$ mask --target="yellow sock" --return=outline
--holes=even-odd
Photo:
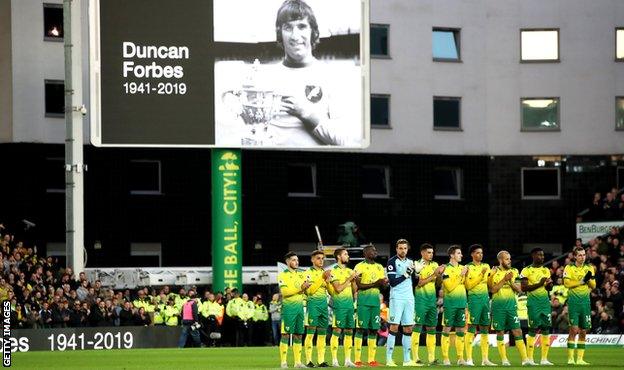
[[[353,338],[352,334],[350,335],[345,334],[344,339],[344,341],[345,361],[350,361],[353,344]]]
[[[314,333],[307,333],[304,343],[305,352],[306,364],[312,362],[313,342]]]
[[[541,359],[542,361],[547,360],[550,346],[550,335],[548,334],[542,334],[541,341]]]
[[[326,341],[326,335],[324,334],[317,334],[317,340],[316,344],[317,350],[317,356],[318,363],[322,363],[325,362]]]
[[[569,339],[567,346],[568,350],[568,361],[574,361],[574,354],[576,346],[576,341],[574,340],[570,341]]]
[[[499,354],[500,357],[502,361],[508,361],[507,357],[505,344],[504,341],[503,336],[497,336],[497,346]]]
[[[419,359],[419,352],[420,332],[413,332],[412,334],[411,349],[411,353],[414,361],[418,361]]]
[[[436,339],[436,335],[434,331],[433,333],[427,333],[426,340],[426,345],[428,356],[428,360],[430,363],[435,360]]]
[[[584,354],[585,348],[585,341],[578,340],[577,343],[577,361],[583,361]]]
[[[361,333],[356,333],[354,340],[354,360],[357,364],[357,362],[361,362],[361,355],[363,338]]]
[[[527,360],[527,353],[525,343],[522,337],[520,335],[519,337],[515,337],[515,342],[516,348],[517,348],[521,358],[522,363],[523,362]]]
[[[466,360],[468,361],[472,361],[473,357],[473,343],[475,335],[475,333],[468,331],[465,336],[465,344]]]
[[[531,335],[532,334],[528,334],[526,338],[527,357],[532,360],[534,359],[534,347],[536,339],[535,334]]]
[[[455,343],[457,358],[459,360],[463,360],[464,358],[465,337],[463,332],[457,332],[456,334]]]
[[[294,340],[293,343],[293,347],[294,361],[295,365],[300,364],[301,362],[302,347],[302,343],[300,341]]]
[[[287,362],[288,348],[288,339],[284,340],[283,338],[280,342],[279,346],[280,360],[281,363],[285,363]]]
[[[368,349],[368,355],[367,360],[369,363],[375,361],[376,361],[377,340],[376,336],[372,338],[369,337],[367,341]]]
[[[450,338],[448,333],[442,333],[441,342],[441,351],[443,360],[449,360],[449,359]]]
[[[483,334],[482,332],[481,337],[480,347],[481,349],[482,361],[487,359],[488,361],[489,359],[489,341],[488,334]]]
[[[338,358],[337,353],[338,355],[339,338],[339,334],[338,334],[334,332],[330,340],[330,349],[333,361],[337,361]]]

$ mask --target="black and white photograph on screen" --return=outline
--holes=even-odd
[[[215,127],[218,146],[311,147],[327,146],[346,147],[361,147],[364,139],[362,65],[360,58],[360,41],[362,18],[362,2],[358,0],[214,0],[214,41],[224,50],[232,51],[215,61]]]

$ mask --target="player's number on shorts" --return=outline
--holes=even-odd
[[[376,324],[377,323],[380,323],[380,316],[375,316],[374,320]]]
[[[514,318],[514,321],[517,325],[519,323],[519,319],[516,315]]]
[[[585,318],[586,322],[591,322],[591,317],[590,315],[586,315]]]

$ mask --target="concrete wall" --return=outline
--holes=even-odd
[[[615,96],[624,94],[624,64],[614,62],[615,27],[624,25],[624,2],[612,0],[587,1],[581,0],[518,0],[508,1],[486,0],[471,1],[451,0],[372,0],[371,22],[390,24],[390,59],[373,59],[371,93],[391,94],[391,110],[392,130],[373,129],[371,152],[510,155],[535,154],[590,154],[623,152],[624,132],[615,130]],[[520,97],[534,97],[555,96],[560,97],[561,132],[520,132]],[[520,63],[520,28],[560,28],[560,63]],[[462,131],[433,131],[432,99],[434,95],[462,97]],[[461,28],[461,63],[432,62],[431,32],[433,27]]]
[[[11,0],[0,0],[0,142],[7,142],[12,140],[12,128],[13,124],[12,115],[12,93],[13,89],[12,82],[12,59],[11,24]]]
[[[50,41],[44,41],[43,12],[43,1],[12,1],[13,69],[13,106],[14,110],[13,119],[14,124],[13,137],[14,142],[31,142],[62,143],[64,138],[65,122],[63,118],[53,118],[45,117],[45,101],[44,80],[64,80],[64,48],[62,42]],[[55,0],[47,3],[63,3],[59,0]]]

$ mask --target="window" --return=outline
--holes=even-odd
[[[45,116],[50,117],[64,117],[65,104],[64,87],[64,81],[60,80],[44,80],[45,88]]]
[[[434,191],[434,199],[439,199],[460,200],[463,196],[463,181],[462,170],[458,168],[436,168],[434,171],[433,181]]]
[[[155,267],[162,267],[162,247],[161,243],[131,243],[130,248],[130,266]]]
[[[65,177],[64,158],[46,158],[45,165],[45,173],[46,193],[65,193]]]
[[[389,111],[390,105],[390,95],[385,95],[371,94],[371,125],[374,127],[390,127]]]
[[[432,52],[434,61],[461,61],[460,48],[460,29],[440,28],[434,28],[432,34]]]
[[[130,193],[138,195],[157,195],[161,194],[161,162],[157,160],[133,160],[130,162],[129,175]]]
[[[521,33],[521,62],[559,62],[559,29],[525,29],[520,31]]]
[[[363,166],[361,174],[362,194],[362,198],[390,198],[390,168],[386,166]]]
[[[616,57],[616,61],[624,61],[624,28],[616,28],[616,51],[615,49]]]
[[[521,177],[522,199],[560,199],[560,190],[561,186],[560,181],[560,175],[559,168],[521,168]]]
[[[461,130],[461,97],[433,97],[433,127],[437,130]]]
[[[370,53],[372,57],[389,57],[389,42],[388,38],[389,30],[389,25],[375,24],[371,24],[370,29]]]
[[[615,126],[616,130],[624,130],[624,97],[616,97],[616,121]]]
[[[522,120],[521,129],[525,131],[556,131],[560,130],[559,102],[559,98],[523,98],[521,101]]]
[[[316,197],[316,166],[313,164],[290,164],[288,167],[288,197]]]
[[[44,18],[44,41],[63,41],[63,4],[43,4]]]

